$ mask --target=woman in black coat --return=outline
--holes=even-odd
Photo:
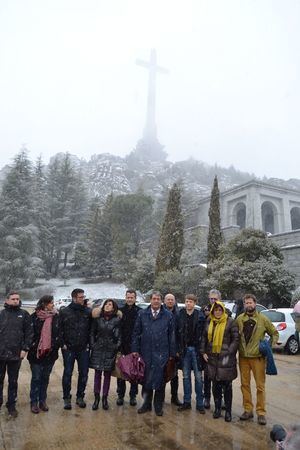
[[[90,367],[95,369],[94,386],[94,390],[95,400],[92,409],[97,410],[99,406],[101,385],[101,381],[102,371],[104,374],[102,405],[103,409],[108,410],[108,404],[107,399],[110,385],[111,373],[115,366],[115,362],[116,356],[121,344],[120,317],[117,304],[112,299],[107,299],[101,308],[95,308],[92,313],[93,320],[92,323],[90,340],[91,348]]]
[[[53,296],[49,295],[45,295],[38,301],[35,312],[31,315],[31,319],[33,326],[34,337],[33,342],[27,356],[31,369],[32,374],[30,394],[31,404],[31,411],[36,414],[42,411],[47,412],[49,408],[46,403],[47,395],[47,391],[50,375],[53,368],[54,364],[58,357],[58,350],[60,346],[60,339],[58,315],[54,307],[54,303]]]
[[[225,414],[225,421],[231,422],[232,394],[232,382],[237,376],[237,367],[236,354],[239,342],[239,332],[236,324],[226,313],[224,305],[221,301],[216,301],[213,305],[210,312],[210,320],[206,324],[201,345],[201,352],[205,361],[207,362],[207,370],[208,376],[212,381],[212,387],[215,405],[215,409],[213,416],[215,419],[221,417],[222,389],[224,392],[224,397],[226,413]]]

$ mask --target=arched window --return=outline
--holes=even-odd
[[[292,230],[300,229],[300,207],[293,207],[291,210],[290,215],[291,213],[291,220]]]
[[[244,203],[240,202],[235,206],[234,211],[234,224],[239,226],[241,228],[239,229],[244,229],[246,226],[246,206]]]
[[[265,232],[273,234],[278,231],[277,230],[277,222],[276,224],[277,216],[277,210],[274,204],[268,201],[267,201],[262,204],[261,208],[262,220],[262,227]]]

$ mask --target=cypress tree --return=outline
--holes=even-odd
[[[211,193],[211,196],[209,212],[209,228],[207,246],[207,261],[208,265],[214,261],[219,255],[219,248],[223,241],[221,230],[220,205],[220,196],[219,192],[217,176],[215,176],[213,186]]]
[[[156,259],[155,276],[162,272],[174,269],[179,269],[180,261],[184,244],[184,223],[181,208],[181,189],[178,184],[174,183],[169,193],[168,199],[167,208],[162,228],[159,243],[158,251]]]

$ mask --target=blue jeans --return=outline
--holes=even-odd
[[[77,361],[78,371],[78,378],[76,398],[84,398],[86,385],[88,380],[89,360],[89,351],[85,350],[78,352],[67,350],[62,350],[64,365],[64,369],[62,381],[63,393],[63,399],[67,399],[71,398],[71,382],[75,361]]]
[[[43,364],[45,363],[31,364],[32,377],[31,380],[30,397],[31,403],[38,403],[38,402],[42,403],[46,401],[47,395],[47,390],[49,382],[50,375],[54,364],[54,361],[49,363]]]
[[[191,379],[191,371],[194,371],[195,382],[196,402],[196,408],[203,408],[203,399],[202,382],[202,378],[201,371],[198,369],[197,356],[195,347],[187,347],[185,355],[183,359],[183,377],[184,399],[184,403],[191,403],[192,384]]]

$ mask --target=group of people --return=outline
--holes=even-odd
[[[50,375],[61,347],[64,367],[62,379],[64,410],[72,409],[71,385],[74,366],[77,360],[78,372],[76,403],[80,408],[86,408],[85,395],[89,369],[94,368],[94,402],[91,409],[97,410],[102,396],[102,409],[109,409],[108,397],[112,372],[115,367],[117,354],[141,356],[145,364],[145,372],[142,387],[143,402],[138,411],[139,415],[154,409],[157,416],[162,416],[166,383],[166,368],[171,365],[173,369],[171,382],[171,402],[177,406],[179,411],[191,410],[192,398],[192,384],[191,373],[194,373],[196,409],[201,415],[210,408],[211,390],[214,398],[213,418],[218,419],[222,414],[222,403],[225,409],[225,421],[231,422],[232,400],[232,382],[237,376],[237,350],[239,354],[239,362],[244,411],[239,419],[246,420],[253,418],[253,405],[250,386],[251,371],[255,379],[257,394],[256,409],[258,424],[266,425],[265,392],[266,359],[260,352],[260,341],[268,334],[275,344],[278,338],[278,332],[268,318],[256,311],[256,297],[252,294],[244,295],[244,311],[233,321],[221,300],[221,293],[215,289],[209,291],[209,303],[200,310],[197,306],[197,298],[192,294],[185,295],[185,307],[179,310],[174,295],[169,293],[163,298],[159,292],[152,292],[148,309],[140,309],[136,301],[136,293],[132,288],[126,291],[125,306],[119,309],[115,301],[107,298],[102,305],[90,309],[86,304],[84,290],[79,288],[72,291],[72,301],[69,306],[62,308],[59,313],[55,310],[53,296],[45,295],[39,300],[32,316],[22,308],[18,292],[10,292],[5,301],[4,308],[0,313],[0,408],[3,403],[3,385],[6,372],[8,376],[8,393],[6,405],[9,414],[13,417],[17,416],[16,406],[19,370],[23,359],[27,356],[31,369],[30,403],[33,414],[49,410],[47,403],[47,391]],[[126,380],[117,378],[117,406],[123,406],[126,390]],[[131,406],[137,406],[138,384],[130,381],[129,396]],[[183,403],[178,398],[178,369],[183,371]],[[204,384],[202,376],[204,371]]]

